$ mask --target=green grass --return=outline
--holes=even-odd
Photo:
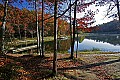
[[[53,39],[55,38],[51,36],[49,37],[44,37],[44,42],[51,41],[55,40]]]
[[[37,44],[37,38],[28,38],[20,40],[16,38],[11,42],[8,42],[6,45],[6,49],[15,48],[23,47],[27,45],[30,45]],[[44,42],[51,41],[55,39],[52,37],[44,37]]]

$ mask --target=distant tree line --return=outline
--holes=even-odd
[[[117,20],[115,20],[113,21],[99,25],[97,26],[98,30],[94,31],[91,32],[100,33],[120,33],[120,22]]]

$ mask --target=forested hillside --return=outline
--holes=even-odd
[[[98,26],[99,30],[98,30],[94,32],[101,33],[120,33],[120,22],[117,20],[113,20],[113,21],[106,23],[103,24]]]

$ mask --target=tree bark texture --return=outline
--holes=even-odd
[[[77,2],[76,0],[74,10],[74,14],[73,27],[73,37],[71,50],[71,59],[73,59],[74,49],[75,37],[75,30],[76,18],[76,12]]]
[[[53,64],[53,74],[57,75],[57,34],[58,22],[57,17],[58,11],[57,13],[58,9],[58,6],[57,8],[58,4],[58,2],[59,1],[55,0],[54,5],[54,51]]]
[[[35,5],[36,17],[36,22],[37,34],[37,52],[41,57],[41,52],[40,45],[41,47],[40,42],[40,31],[38,19],[38,13],[37,4],[37,0],[35,0]]]
[[[42,56],[44,56],[44,0],[42,0]]]
[[[70,16],[70,33],[71,45],[71,49],[72,47],[72,22],[71,19],[72,21],[71,16],[71,10],[72,12],[71,8],[70,6],[69,16]],[[71,0],[70,1],[70,5],[71,7]],[[72,48],[70,52],[71,52],[72,55]]]
[[[0,36],[1,34],[0,39],[0,49],[3,55],[5,52],[4,53],[5,49],[5,32],[6,20],[7,12],[8,0],[5,0],[4,7],[4,13],[2,26],[0,32]]]

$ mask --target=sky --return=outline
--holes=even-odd
[[[102,7],[98,6],[97,7],[93,5],[89,7],[88,10],[91,9],[94,11],[96,11],[96,9],[100,10],[95,14],[95,18],[96,22],[91,26],[93,26],[105,23],[109,22],[113,20],[113,17],[108,18],[108,17],[109,16],[105,17],[107,13],[108,5],[104,6],[100,6]],[[83,17],[83,13],[77,13],[77,18],[80,18],[82,14]],[[112,11],[116,11],[116,7],[115,9]]]
[[[95,16],[96,23],[95,21],[94,25],[106,23],[112,21],[114,19],[112,17],[108,18],[109,17],[105,17],[107,13],[107,7],[105,6],[101,6],[103,7],[97,7],[95,8],[99,9],[98,15],[97,13]]]

